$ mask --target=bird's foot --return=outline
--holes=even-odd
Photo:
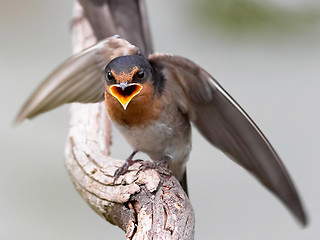
[[[128,172],[129,167],[133,165],[133,164],[137,162],[142,161],[143,160],[133,160],[134,155],[139,151],[134,151],[126,160],[124,164],[115,171],[113,183],[115,184],[115,183],[121,175],[122,175]]]
[[[151,162],[147,162],[142,165],[141,166],[139,170],[142,171],[146,170],[151,169],[157,170],[157,172],[163,175],[169,176],[171,175],[171,171],[169,169],[167,161],[171,159],[171,157],[167,156],[163,157],[160,160]]]

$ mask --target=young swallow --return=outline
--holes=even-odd
[[[151,54],[147,57],[141,55],[139,49],[123,39],[111,37],[70,58],[54,71],[31,96],[17,116],[16,122],[20,122],[26,118],[30,118],[66,103],[75,102],[81,102],[85,103],[105,101],[107,112],[109,116],[135,151],[128,160],[130,162],[136,151],[146,152],[152,160],[157,161],[166,158],[170,169],[186,190],[186,165],[191,149],[191,122],[209,142],[218,148],[233,160],[253,174],[260,182],[282,200],[304,226],[307,221],[305,213],[295,188],[279,157],[269,142],[257,126],[239,105],[222,87],[213,77],[197,64],[185,58],[177,56],[157,53]]]

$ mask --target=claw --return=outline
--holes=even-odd
[[[136,160],[133,160],[134,155],[139,151],[135,150],[126,160],[124,164],[115,171],[113,183],[114,185],[115,183],[121,175],[125,174],[128,170],[130,166],[131,166],[136,162],[141,160],[134,161]]]

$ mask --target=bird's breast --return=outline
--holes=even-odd
[[[117,127],[125,138],[129,143],[131,145],[136,149],[143,152],[147,153],[149,155],[164,155],[165,150],[167,143],[173,136],[173,129],[169,126],[163,123],[155,121],[153,123],[146,126],[128,126],[116,124]]]
[[[152,124],[142,127],[137,126],[131,127],[116,124],[117,127],[128,142],[134,149],[146,153],[154,161],[159,161],[164,157],[168,157],[169,168],[178,179],[181,180],[184,172],[186,161],[188,160],[191,149],[191,135],[190,124],[181,122],[180,126],[170,124],[159,121],[154,121]]]
[[[191,148],[191,130],[190,123],[186,115],[181,112],[172,100],[170,95],[147,97],[144,91],[144,95],[140,95],[134,98],[125,111],[119,102],[113,97],[106,94],[106,105],[108,114],[110,118],[130,145],[136,150],[146,153],[152,160],[157,161],[164,157],[170,157],[169,164],[170,169],[178,179],[182,178],[184,171],[184,165],[188,159]]]

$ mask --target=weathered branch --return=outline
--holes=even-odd
[[[106,115],[104,103],[88,104],[73,103],[71,109],[70,130],[65,152],[66,164],[72,180],[77,190],[94,211],[111,223],[117,225],[126,232],[127,239],[194,239],[194,213],[188,198],[178,182],[163,165],[160,169],[141,169],[145,162],[136,163],[130,167],[128,173],[122,176],[113,184],[115,170],[123,164],[123,160],[112,159],[109,155],[109,150],[111,138],[111,125]],[[76,1],[74,10],[73,39],[74,53],[94,44],[96,40],[89,23],[83,14],[83,8]]]

